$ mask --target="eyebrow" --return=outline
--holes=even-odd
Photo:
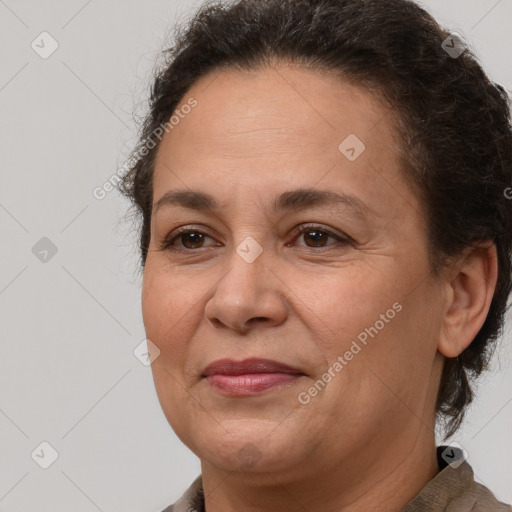
[[[296,211],[317,206],[347,206],[354,210],[356,214],[362,217],[366,217],[370,212],[369,207],[357,197],[352,195],[328,190],[320,190],[308,188],[302,188],[291,191],[284,192],[275,198],[271,205],[273,212],[277,213],[285,211]],[[166,193],[156,202],[153,205],[153,213],[156,214],[161,208],[175,206],[191,209],[205,211],[217,211],[220,209],[218,204],[214,197],[207,193],[199,191],[189,190],[174,190]]]

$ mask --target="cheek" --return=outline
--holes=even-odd
[[[340,272],[339,276],[324,283],[324,287],[311,294],[311,286],[315,282],[305,279],[304,288],[299,292],[307,307],[314,313],[320,323],[329,329],[331,336],[331,343],[333,338],[338,341],[333,346],[330,342],[331,349],[338,352],[348,350],[352,341],[358,339],[363,343],[373,337],[383,338],[385,332],[390,330],[389,326],[394,323],[401,313],[397,311],[401,306],[395,286],[391,285],[389,277],[382,279],[377,274],[363,276],[354,266],[353,271]]]
[[[364,400],[371,406],[374,399],[380,395],[380,400],[388,403],[389,410],[397,415],[402,415],[405,422],[410,411],[414,411],[420,416],[431,379],[431,374],[436,352],[436,319],[435,312],[429,308],[431,300],[425,290],[419,289],[414,295],[403,297],[396,296],[395,304],[400,306],[400,310],[384,309],[364,327],[363,336],[366,341],[365,345],[359,344],[362,348],[361,352],[353,358],[358,360],[350,370],[368,377],[368,386],[371,390]]]
[[[183,295],[176,286],[165,274],[155,271],[151,265],[146,264],[142,288],[142,313],[146,337],[152,341],[160,350],[160,354],[151,365],[151,369],[156,392],[161,407],[169,423],[175,431],[180,432],[185,429],[187,418],[189,414],[185,389],[184,377],[182,373],[186,355],[187,340],[190,335],[186,329],[187,321],[186,308],[183,304]]]
[[[161,270],[156,264],[148,264],[147,262],[143,280],[141,302],[142,308],[142,312],[145,328],[157,334],[161,334],[167,330],[171,336],[173,326],[180,326],[185,319],[183,318],[192,307],[194,303],[194,297],[191,297],[192,288],[184,282],[178,278],[173,276],[170,272]]]
[[[161,280],[155,279],[152,271],[146,267],[142,289],[141,303],[143,320],[147,337],[151,339],[163,331],[167,317],[169,294],[165,292],[165,288]],[[155,339],[156,344],[159,345],[158,340]]]
[[[186,362],[189,356],[190,341],[194,338],[196,331],[204,316],[204,310],[200,308],[201,299],[208,290],[209,286],[204,285],[197,276],[192,280],[194,284],[190,284],[190,279],[179,277],[167,271],[160,271],[153,266],[147,264],[142,287],[142,314],[146,337],[152,341],[160,350],[160,354],[153,364],[155,368],[163,372],[158,378],[162,382],[169,380],[167,386],[179,386],[170,376],[166,376],[165,371],[169,371],[182,385],[187,378]]]
[[[180,341],[186,331],[187,318],[186,311],[186,306],[183,302],[184,295],[176,285],[165,274],[156,272],[150,267],[146,266],[142,288],[141,300],[143,321],[146,335],[160,350],[160,362],[165,360],[167,364],[177,364],[178,360]],[[172,346],[173,356],[172,361],[168,361]]]
[[[323,288],[323,292],[308,296],[306,305],[315,313],[317,329],[328,332],[328,337],[317,336],[317,347],[331,368],[340,355],[344,360],[332,372],[336,375],[330,388],[333,400],[353,401],[346,396],[346,392],[358,403],[364,402],[371,408],[375,397],[385,398],[386,394],[403,397],[405,402],[412,402],[425,391],[436,350],[436,310],[429,307],[436,302],[426,289],[420,286],[413,294],[401,293],[400,279],[390,279],[390,273],[377,273],[357,278],[346,272],[342,279]],[[321,374],[327,368],[319,368]]]

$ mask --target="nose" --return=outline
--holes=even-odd
[[[261,253],[254,261],[248,262],[234,250],[227,270],[223,269],[223,275],[218,282],[210,299],[205,306],[205,315],[209,322],[216,328],[228,328],[243,333],[259,325],[268,326],[277,326],[284,322],[288,313],[288,306],[286,298],[286,292],[288,288],[278,277],[277,273],[266,264],[265,252]]]

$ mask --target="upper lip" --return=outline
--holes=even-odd
[[[219,359],[209,364],[203,371],[202,376],[205,377],[216,374],[229,375],[234,376],[246,374],[267,373],[282,373],[299,374],[304,375],[301,371],[288,365],[273,360],[256,358],[252,358],[241,361],[237,361],[229,359]]]

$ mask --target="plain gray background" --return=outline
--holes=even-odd
[[[134,357],[134,350],[145,338],[140,309],[140,278],[136,273],[136,235],[121,221],[127,205],[114,190],[101,201],[92,196],[123,164],[137,134],[132,112],[142,113],[153,66],[170,27],[193,11],[202,2],[174,1],[94,0],[50,1],[0,0],[1,65],[0,70],[0,166],[1,170],[0,207],[1,244],[0,255],[0,315],[2,355],[0,365],[0,512],[159,511],[176,500],[200,472],[199,460],[175,437],[158,404],[150,369]],[[478,480],[488,486],[501,500],[512,503],[512,320],[509,314],[508,329],[494,360],[493,372],[483,378],[463,429],[453,439],[466,449]],[[460,33],[476,52],[491,78],[512,90],[511,43],[512,0],[430,0],[422,3],[443,25]],[[41,442],[49,443],[59,456],[46,470],[39,466],[51,459],[51,448]],[[40,55],[58,43],[58,49],[45,59]]]

